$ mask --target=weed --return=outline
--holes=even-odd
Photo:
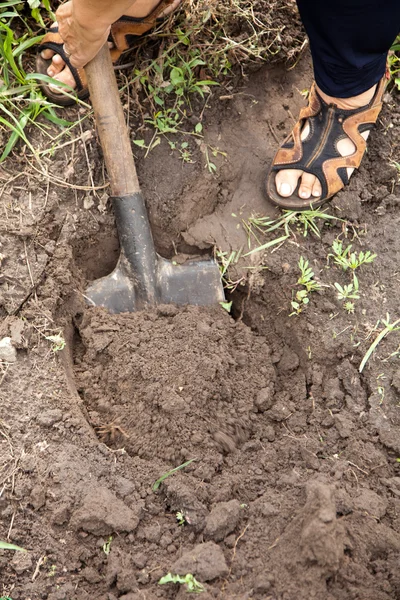
[[[230,313],[232,306],[232,301],[228,302],[220,302],[221,307],[229,313]]]
[[[327,258],[332,257],[335,263],[345,271],[348,269],[355,270],[364,264],[368,264],[373,262],[377,255],[373,254],[369,251],[365,252],[361,251],[357,254],[356,252],[351,252],[352,244],[343,249],[343,244],[341,240],[334,240],[332,247],[333,254],[329,254]]]
[[[397,89],[400,90],[400,34],[396,39],[391,48],[391,52],[389,53],[388,60],[388,64],[390,79],[394,84]]]
[[[318,209],[314,210],[299,212],[285,210],[283,216],[273,221],[268,217],[251,217],[245,225],[263,234],[269,233],[279,229],[283,229],[287,237],[294,234],[293,228],[304,237],[307,237],[308,233],[312,233],[319,237],[321,237],[319,220],[324,224],[328,224],[337,221],[345,221]]]
[[[187,574],[183,577],[177,574],[173,575],[172,573],[168,573],[159,580],[159,585],[163,585],[168,583],[172,583],[185,584],[187,588],[187,592],[192,593],[200,593],[205,591],[204,586],[198,582],[192,574]]]
[[[348,301],[344,303],[344,307],[347,313],[350,314],[354,314],[355,310],[355,306],[353,302],[349,301]]]
[[[298,265],[301,273],[297,283],[304,286],[307,292],[317,291],[321,288],[321,284],[314,279],[314,273],[309,265],[309,261],[304,259],[301,255]]]
[[[359,288],[358,279],[354,273],[353,278],[353,283],[346,285],[342,287],[339,283],[335,282],[334,285],[338,292],[337,296],[339,300],[359,299],[360,296],[358,294]]]
[[[12,544],[2,541],[0,541],[0,551],[1,549],[6,550],[11,550],[23,552],[26,552],[26,549],[20,547],[16,545]]]
[[[45,339],[51,342],[52,344],[52,348],[51,348],[54,353],[56,353],[64,349],[66,345],[66,343],[61,333],[59,333],[55,335],[45,336]]]
[[[172,469],[163,475],[153,484],[152,489],[154,492],[158,490],[162,482],[166,479],[171,475],[183,469],[197,459],[193,458],[180,465],[179,466]]]
[[[54,564],[50,566],[48,572],[48,577],[54,577],[56,574],[57,568],[58,567]]]
[[[107,540],[103,545],[102,547],[103,551],[107,556],[110,554],[111,550],[111,544],[113,539],[114,538],[110,535]]]
[[[302,285],[304,289],[297,291],[291,304],[293,311],[290,315],[296,314],[300,314],[305,305],[309,304],[309,293],[317,291],[321,289],[321,284],[314,279],[314,273],[309,265],[309,261],[305,259],[302,255],[299,260],[298,266],[300,270],[300,276],[297,282],[298,285]]]
[[[56,115],[51,103],[44,99],[38,87],[38,81],[53,82],[49,76],[37,74],[26,74],[22,64],[24,53],[29,50],[39,42],[42,36],[36,35],[32,29],[28,20],[22,14],[24,4],[15,0],[8,0],[0,4],[0,125],[4,126],[10,133],[8,140],[0,155],[0,162],[4,161],[13,149],[18,140],[22,140],[36,157],[36,154],[26,135],[26,129],[28,125],[36,121],[40,115],[53,123],[64,126],[67,122]],[[54,18],[50,8],[49,0],[45,0],[41,3],[37,0],[29,0],[32,15],[37,23],[43,27],[43,13],[46,19]]]
[[[176,514],[176,518],[179,526],[182,526],[186,524],[186,518],[183,511],[178,511]]]
[[[359,368],[359,372],[362,372],[367,362],[379,344],[389,333],[394,332],[400,330],[400,326],[398,326],[400,319],[395,320],[393,323],[390,323],[390,317],[387,312],[386,319],[382,319],[382,322],[385,327],[378,335],[372,343],[363,358]]]
[[[254,238],[258,246],[250,250],[245,256],[271,248],[286,241],[291,236],[295,237],[295,231],[305,237],[310,233],[320,237],[320,221],[327,224],[337,221],[344,221],[323,211],[317,210],[312,210],[303,212],[289,211],[284,211],[283,216],[273,221],[268,217],[253,216],[247,221],[243,220],[242,223],[248,235],[248,244],[250,249]],[[284,235],[264,243],[260,240],[260,236],[265,236],[271,233],[279,230],[283,230]]]
[[[238,262],[242,254],[242,248],[237,251],[226,252],[220,250],[216,248],[214,252],[216,260],[219,266],[222,281],[225,288],[232,291],[236,289],[239,284],[243,282],[245,278],[241,277],[234,281],[231,279],[228,271],[230,267],[234,267]],[[226,310],[230,311],[231,303],[221,302],[221,306]]]

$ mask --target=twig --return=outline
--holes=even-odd
[[[11,534],[15,517],[16,513],[16,510],[14,510],[11,520],[7,536],[7,541],[10,541],[11,537]]]
[[[46,555],[42,555],[38,560],[36,564],[35,570],[32,576],[32,582],[34,582],[37,577],[38,576],[40,571],[40,567],[45,563],[46,559]]]
[[[28,257],[26,241],[24,239],[24,245],[25,255],[27,266],[27,267],[31,282],[33,289],[35,286],[35,285],[31,269]]]
[[[272,134],[277,144],[278,143],[279,145],[280,141],[270,121],[268,120],[267,119],[267,123]]]
[[[229,570],[227,577],[224,580],[221,590],[220,594],[223,594],[226,585],[231,574],[234,560],[235,560],[236,554],[237,545],[240,540],[245,534],[249,526],[250,525],[246,525],[246,526],[236,539],[233,548],[233,552]]]
[[[354,463],[350,461],[347,461],[349,465],[350,465],[354,467],[364,474],[368,476],[369,474],[370,473],[364,470]]]

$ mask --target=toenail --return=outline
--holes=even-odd
[[[50,77],[53,77],[55,75],[55,71],[52,69],[48,69],[48,71],[47,72]]]
[[[322,194],[319,192],[314,190],[312,193],[312,194],[314,197],[318,197]]]
[[[301,191],[300,195],[302,196],[300,197],[307,198],[308,196],[308,192],[303,190],[304,191]]]
[[[281,195],[289,195],[292,193],[292,189],[289,183],[282,183],[280,186],[279,191]]]

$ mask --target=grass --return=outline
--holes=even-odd
[[[49,77],[26,72],[23,60],[25,56],[41,39],[37,25],[44,26],[43,14],[47,20],[52,19],[52,14],[48,0],[43,3],[43,9],[39,8],[33,0],[29,2],[31,6],[31,16],[24,11],[24,4],[16,0],[8,0],[0,4],[0,123],[9,133],[8,138],[0,154],[0,162],[4,161],[9,155],[19,140],[23,142],[35,156],[36,154],[27,134],[27,128],[41,117],[56,125],[64,126],[68,123],[56,114],[53,106],[43,97],[38,86],[38,80],[51,81]]]
[[[164,474],[153,484],[152,489],[153,491],[157,491],[163,481],[173,474],[183,469],[197,459],[193,458],[180,465],[179,466],[172,469],[166,473]]]
[[[26,549],[20,547],[16,545],[12,544],[2,541],[0,541],[0,550],[10,550],[15,551],[26,552]]]
[[[386,319],[382,319],[382,324],[384,325],[384,329],[380,332],[372,343],[364,356],[359,367],[359,371],[361,374],[363,370],[368,361],[379,344],[389,333],[394,332],[400,330],[400,318],[391,323],[389,314],[387,314]]]
[[[389,55],[388,61],[390,78],[396,88],[400,91],[400,35],[398,35],[396,39],[391,48],[391,52]]]
[[[143,48],[134,51],[133,68],[121,89],[125,99],[132,89],[137,115],[142,115],[142,124],[150,130],[150,142],[137,137],[136,142],[147,154],[160,143],[160,136],[181,134],[202,139],[201,121],[207,99],[223,78],[230,75],[234,65],[238,65],[243,73],[247,65],[277,58],[283,45],[292,48],[290,55],[293,59],[302,46],[304,40],[292,35],[299,20],[293,18],[293,30],[287,26],[285,15],[293,17],[297,14],[295,7],[283,0],[275,0],[267,7],[245,0],[212,0],[206,5],[199,0],[190,0],[163,28],[148,37]],[[0,162],[6,160],[19,141],[34,157],[40,157],[30,134],[33,123],[49,139],[52,153],[60,144],[60,137],[53,138],[49,124],[57,125],[64,135],[68,135],[73,124],[62,118],[62,113],[43,97],[38,82],[52,82],[51,78],[33,73],[32,58],[37,44],[54,18],[51,0],[29,0],[24,3],[19,0],[6,0],[0,4],[0,126],[9,132],[0,154]],[[209,147],[203,143],[200,148],[205,160],[205,167],[214,174],[217,166],[211,157],[224,154],[220,149]],[[189,162],[196,145],[190,147],[190,140],[177,143],[168,138],[172,148],[176,147],[183,162]],[[188,120],[199,113],[199,121],[194,128]]]
[[[321,235],[321,228],[325,225],[330,225],[337,221],[344,222],[343,220],[321,210],[314,210],[298,212],[285,210],[282,216],[276,219],[256,215],[247,220],[242,221],[243,226],[247,234],[249,250],[244,256],[248,256],[257,252],[261,252],[269,249],[284,242],[291,237],[296,237],[296,233],[306,238],[309,234],[313,234],[320,239]],[[262,237],[268,237],[276,232],[282,232],[279,236],[264,242]],[[255,242],[257,247],[252,247]]]

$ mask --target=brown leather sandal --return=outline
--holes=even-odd
[[[64,50],[64,43],[58,31],[58,27],[54,24],[44,37],[38,47],[36,61],[36,72],[46,75],[52,60],[42,58],[41,54],[43,50],[49,49],[60,55],[70,70],[76,83],[75,96],[68,96],[62,93],[58,93],[52,90],[47,83],[41,82],[41,88],[46,97],[54,103],[61,106],[69,106],[74,104],[77,99],[83,100],[89,97],[86,77],[84,69],[77,69],[71,65],[70,61]],[[161,0],[148,16],[141,18],[123,16],[111,26],[109,40],[113,45],[110,51],[113,64],[117,63],[121,56],[140,42],[142,38],[155,27],[163,23],[167,18],[159,18],[159,15],[175,0]]]
[[[275,155],[266,180],[266,192],[269,199],[276,205],[284,209],[300,211],[319,207],[329,200],[349,182],[347,168],[358,169],[367,146],[366,142],[361,134],[372,129],[376,122],[382,107],[382,99],[388,79],[386,74],[378,84],[373,98],[369,104],[361,108],[350,110],[339,109],[335,104],[327,104],[318,93],[314,82],[310,92],[308,106],[301,110],[299,119],[290,135],[286,139]],[[301,177],[294,193],[289,197],[281,197],[276,188],[276,173],[283,169],[298,169],[316,176],[321,183],[322,193],[320,197],[301,199],[298,195]],[[352,155],[342,157],[337,149],[338,140],[349,137],[356,149]],[[310,131],[306,139],[301,140],[301,131],[308,120]]]

